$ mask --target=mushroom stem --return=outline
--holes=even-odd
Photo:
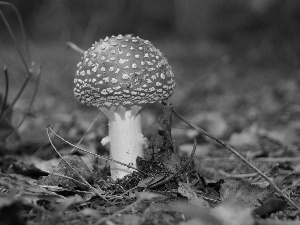
[[[110,114],[108,123],[109,127],[109,132],[108,137],[110,144],[110,157],[113,159],[132,166],[136,168],[136,159],[138,156],[143,157],[143,144],[145,140],[141,132],[141,128],[140,115],[135,113],[130,110],[124,112],[113,111],[113,120],[111,114]],[[122,178],[126,175],[132,173],[132,169],[126,167],[116,163],[112,162],[110,164],[111,172],[111,176],[113,180],[120,178]],[[103,140],[101,144],[105,144],[105,140]]]

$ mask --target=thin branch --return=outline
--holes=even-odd
[[[3,100],[0,110],[1,110],[0,114],[0,118],[1,118],[5,110],[6,106],[7,100],[9,89],[9,85],[8,72],[7,67],[8,66],[4,65],[4,69],[5,81],[5,91]]]
[[[101,117],[99,116],[103,113],[100,112],[97,116],[89,126],[88,128],[83,135],[79,141],[76,146],[79,146],[84,139],[87,134],[94,125],[96,121]],[[71,151],[71,153],[77,148],[73,147]]]
[[[68,167],[79,177],[80,177],[80,178],[90,189],[94,191],[95,195],[96,194],[104,200],[109,203],[110,203],[98,190],[90,185],[78,172],[74,170],[70,164],[66,161],[56,148],[53,143],[50,136],[50,132],[49,131],[53,132],[52,131],[52,130],[49,125],[48,125],[46,129],[47,130],[47,134],[49,141],[51,145],[55,151]]]
[[[30,76],[27,76],[20,89],[16,96],[12,102],[9,106],[5,111],[2,116],[1,118],[0,116],[0,123],[1,123],[3,119],[7,116],[12,109],[16,102],[19,98],[20,96],[23,92],[25,88],[31,77],[31,73]]]
[[[15,134],[19,128],[23,123],[29,114],[33,104],[36,97],[39,85],[39,83],[41,75],[41,67],[40,67],[37,74],[36,84],[35,85],[34,92],[33,94],[27,110],[22,119],[19,123],[14,129],[5,139],[8,140],[11,136]]]
[[[25,30],[23,21],[21,16],[17,8],[12,4],[8,2],[6,2],[0,1],[0,6],[2,5],[11,7],[11,9],[15,12],[20,26],[21,32],[23,39],[25,51],[27,55],[27,59],[29,63],[31,60],[30,54],[29,51],[29,46]]]
[[[60,136],[49,126],[46,128],[52,131],[51,132],[64,142],[77,149],[84,152],[92,155],[97,158],[103,159],[109,161],[113,161],[111,162],[117,163],[121,165],[126,166],[126,167],[137,171],[143,174],[144,175],[148,175],[142,171],[127,164],[114,160],[110,158],[99,155],[88,151],[73,144],[66,140]]]
[[[2,19],[6,27],[7,28],[10,35],[13,40],[14,43],[16,47],[22,61],[28,73],[30,71],[29,68],[27,61],[26,61],[23,53],[20,46],[19,45],[15,36],[7,20],[6,19],[6,18],[2,11],[0,9],[0,16]]]
[[[84,54],[85,51],[79,47],[75,44],[71,42],[67,42],[66,45],[71,48],[77,52],[81,54]]]
[[[285,198],[287,202],[288,202],[294,207],[299,210],[300,208],[297,204],[286,195],[270,178],[249,162],[239,153],[230,146],[213,135],[209,133],[203,129],[197,126],[192,124],[185,119],[178,113],[173,109],[173,114],[176,116],[191,127],[200,132],[201,134],[206,136],[212,139],[225,148],[240,159],[241,160],[255,171],[267,181],[268,181],[270,185],[274,188],[276,192],[280,194],[281,196]]]

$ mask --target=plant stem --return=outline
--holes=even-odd
[[[7,67],[8,66],[4,65],[4,69],[5,81],[5,91],[3,100],[2,104],[0,108],[0,118],[1,118],[6,108],[7,102],[8,93],[9,89],[9,83],[8,72]]]
[[[77,45],[71,42],[67,42],[66,45],[71,48],[75,51],[81,54],[84,54],[85,51],[77,46]]]
[[[31,71],[30,70],[29,65],[28,67],[28,63],[25,58],[20,46],[19,45],[15,36],[7,20],[6,19],[6,18],[1,10],[0,11],[0,16],[9,32],[13,40],[15,45],[16,45],[17,50],[20,56],[21,60],[24,65],[24,68],[25,66],[27,72]]]

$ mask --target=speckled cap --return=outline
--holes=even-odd
[[[98,107],[107,107],[114,106],[118,107],[120,105],[126,106],[141,105],[147,103],[160,102],[168,99],[173,94],[175,86],[174,76],[166,59],[159,50],[152,45],[149,41],[129,35],[120,35],[116,36],[108,37],[92,45],[92,47],[85,52],[81,62],[77,65],[78,69],[75,76],[74,82],[75,86],[74,91],[75,96],[80,102]]]

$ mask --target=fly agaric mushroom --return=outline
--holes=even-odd
[[[77,65],[78,69],[74,81],[75,86],[74,91],[75,97],[82,103],[95,106],[101,110],[108,117],[109,132],[108,137],[104,138],[101,143],[104,144],[110,141],[110,158],[130,165],[136,168],[136,160],[137,156],[143,157],[143,144],[144,140],[141,130],[140,116],[139,112],[143,104],[166,101],[174,92],[175,85],[174,76],[166,59],[159,50],[152,45],[149,41],[129,35],[119,35],[110,37],[95,43],[92,47],[85,52],[81,62]],[[111,163],[111,175],[112,179],[122,178],[133,171],[126,167],[115,163]]]

